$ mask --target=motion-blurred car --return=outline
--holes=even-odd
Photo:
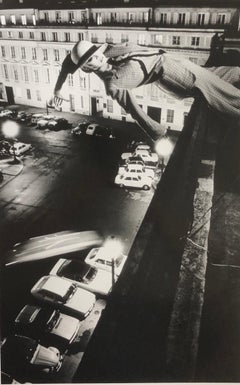
[[[51,119],[48,124],[48,129],[56,131],[63,130],[71,128],[71,123],[69,123],[67,119],[63,118],[54,118],[56,119]]]
[[[87,317],[93,308],[95,303],[96,299],[94,294],[87,291],[78,287],[74,282],[74,281],[63,278],[56,276],[51,275],[47,276],[43,276],[34,286],[31,290],[32,295],[37,299],[44,303],[51,304],[54,308],[58,308],[64,312],[78,317],[82,319]]]
[[[61,351],[65,351],[68,346],[74,341],[78,333],[80,325],[80,321],[78,319],[62,313],[58,310],[49,309],[34,305],[25,305],[14,320],[14,332],[18,334],[25,335],[40,341],[43,345],[50,344],[57,347]]]
[[[24,143],[20,142],[17,142],[12,145],[14,146],[11,146],[10,150],[10,154],[12,154],[13,156],[14,152],[16,156],[18,156],[28,151],[32,148],[31,144]]]
[[[127,172],[127,173],[131,173],[137,175],[144,176],[144,175],[149,177],[153,179],[155,176],[155,174],[153,170],[147,168],[143,166],[145,165],[137,164],[128,163],[124,166],[120,166],[118,170],[118,174],[121,175],[122,175]]]
[[[31,120],[32,115],[30,114],[28,114],[24,111],[19,111],[16,116],[16,118],[15,116],[16,121],[24,123],[29,123]]]
[[[150,177],[144,176],[135,175],[131,173],[127,173],[127,172],[122,175],[120,175],[118,174],[115,178],[115,184],[119,185],[121,188],[125,187],[140,188],[138,189],[148,190],[151,188],[153,180]]]
[[[73,260],[61,258],[55,265],[50,272],[50,275],[54,275],[68,279],[72,281],[79,287],[88,290],[92,292],[103,296],[107,296],[110,292],[112,288],[112,276],[109,272],[95,268],[83,262],[78,259]]]
[[[48,127],[49,121],[49,120],[42,118],[40,118],[37,122],[36,128],[39,129],[46,129]]]
[[[1,349],[2,370],[15,376],[17,373],[21,374],[29,370],[39,370],[44,372],[49,373],[57,371],[61,368],[62,362],[62,357],[58,349],[52,346],[46,347],[40,344],[35,340],[26,336],[16,335],[9,335],[3,342]]]
[[[109,272],[112,272],[113,265],[114,263],[114,271],[117,276],[119,276],[122,270],[127,258],[127,256],[121,253],[118,253],[110,252],[104,247],[100,247],[98,248],[94,248],[90,250],[85,259],[85,262],[93,267],[105,270]]]
[[[44,114],[40,113],[34,113],[36,114],[32,114],[31,119],[31,123],[32,125],[36,125],[38,120],[43,118]]]

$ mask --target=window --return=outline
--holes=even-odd
[[[5,47],[3,46],[1,46],[1,51],[2,57],[5,57],[6,56]]]
[[[32,39],[34,39],[34,32],[30,32],[29,34],[29,38]]]
[[[35,60],[37,59],[37,53],[36,48],[32,48],[32,59]]]
[[[96,33],[92,33],[91,36],[91,42],[93,43],[97,43],[98,41],[98,37]]]
[[[0,38],[2,38],[3,37],[2,32],[1,30],[0,32]]]
[[[23,25],[27,25],[27,22],[26,15],[21,15],[22,26]]]
[[[5,64],[3,65],[5,78],[7,81],[9,79],[7,65]]]
[[[37,69],[34,69],[34,81],[37,83],[39,83],[39,74]]]
[[[46,61],[48,60],[48,53],[47,49],[43,49],[43,60]]]
[[[162,44],[163,38],[163,36],[158,34],[159,35],[154,35],[154,44]]]
[[[96,21],[97,25],[102,25],[102,14],[98,12],[96,12]]]
[[[130,41],[129,40],[129,38],[127,34],[121,34],[121,41],[122,43]]]
[[[173,123],[174,119],[174,110],[168,109],[167,110],[167,116],[166,121],[169,123]]]
[[[65,40],[66,42],[70,42],[70,34],[71,33],[67,32],[65,34]]]
[[[73,76],[74,75],[70,74],[68,76],[68,84],[71,88],[73,85]]]
[[[46,83],[50,83],[50,72],[48,68],[46,70]]]
[[[78,33],[78,40],[80,41],[84,40],[84,34],[82,33]]]
[[[26,52],[25,47],[21,47],[21,55],[22,59],[26,59]]]
[[[160,24],[167,24],[167,13],[161,13],[160,16]]]
[[[1,15],[0,19],[1,21],[1,25],[6,25],[6,19],[4,15]]]
[[[53,32],[52,35],[52,40],[54,41],[58,41],[58,36],[57,32]]]
[[[15,47],[13,46],[11,46],[10,50],[11,48],[11,57],[14,58],[16,57],[15,52]]]
[[[8,31],[8,37],[11,38],[13,37],[13,35],[12,31]]]
[[[36,23],[36,17],[33,13],[32,18],[32,23],[35,27]]]
[[[25,82],[28,82],[29,78],[28,75],[28,71],[27,66],[24,66],[23,68],[24,74],[24,78]]]
[[[16,68],[14,68],[13,72],[14,76],[14,80],[17,81],[19,80],[18,72]]]
[[[80,88],[85,89],[86,89],[86,78],[81,76],[79,78]],[[79,73],[80,75],[80,72]]]
[[[41,32],[41,39],[42,41],[46,41],[46,33],[45,32]]]
[[[111,33],[106,33],[106,42],[109,43],[113,43],[113,39]]]
[[[107,112],[112,113],[113,111],[113,100],[109,99],[107,99]]]
[[[31,99],[31,93],[30,89],[28,89],[26,90],[27,94],[27,99]]]
[[[23,32],[19,31],[19,38],[23,38]]]
[[[11,15],[10,17],[11,19],[11,23],[15,25],[16,23],[16,16],[15,15]]]
[[[138,39],[138,44],[143,45],[146,43],[146,38],[144,34],[139,34]]]
[[[205,14],[204,13],[200,13],[199,12],[198,17],[197,21],[198,25],[203,25],[205,20]]]
[[[158,100],[159,94],[159,90],[157,86],[153,83],[151,85],[151,99],[154,100]]]
[[[70,109],[71,111],[75,111],[75,103],[74,96],[70,94],[69,96],[70,102]]]
[[[41,101],[41,97],[40,90],[36,90],[36,95],[37,101]]]
[[[218,16],[217,23],[221,25],[224,25],[226,21],[226,14],[219,14]]]
[[[59,51],[60,50],[56,49],[54,51],[54,59],[55,61],[59,61],[60,59],[59,55]]]
[[[80,105],[83,110],[84,107],[84,100],[83,95],[81,95],[80,100]]]
[[[178,24],[180,25],[184,25],[185,24],[185,20],[186,14],[184,13],[179,13],[178,16]]]
[[[49,21],[49,16],[48,12],[44,12],[44,21],[47,22]]]
[[[191,39],[191,45],[194,46],[199,46],[200,38],[198,37],[194,37],[194,35]]]
[[[68,19],[69,23],[74,23],[74,13],[75,12],[71,11],[69,12],[68,13]]]
[[[55,16],[56,20],[57,23],[61,23],[61,12],[57,11],[56,12]]]
[[[175,45],[180,45],[180,37],[178,36],[173,36],[172,39],[172,44]]]

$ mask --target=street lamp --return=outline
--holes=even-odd
[[[161,168],[162,174],[164,170],[166,165],[163,160],[167,161],[166,160],[168,161],[168,159],[172,152],[174,147],[172,142],[171,141],[168,137],[163,137],[165,138],[161,138],[155,145],[155,150],[161,159]]]
[[[8,120],[10,121],[5,121],[2,125],[2,132],[5,137],[5,138],[10,139],[13,141],[13,147],[12,145],[14,160],[13,158],[13,163],[18,163],[19,161],[16,156],[14,144],[14,140],[19,133],[19,126],[16,122],[12,121]]]
[[[103,246],[106,254],[107,255],[111,256],[111,262],[112,280],[112,285],[116,284],[115,283],[115,265],[116,257],[120,255],[121,254],[123,250],[123,246],[121,242],[113,236],[112,236],[106,240]]]

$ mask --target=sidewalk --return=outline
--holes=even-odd
[[[14,164],[12,159],[10,158],[8,159],[6,159],[0,160],[0,169],[3,175],[3,180],[0,184],[0,188],[2,187],[15,177],[21,173],[23,169],[23,164],[21,160],[19,160],[19,163],[15,164]]]

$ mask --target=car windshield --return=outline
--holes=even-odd
[[[80,261],[70,260],[66,260],[59,271],[58,270],[58,275],[72,279],[76,281],[86,283],[93,280],[96,275],[97,271],[97,269],[93,268],[87,264],[83,263]]]
[[[71,285],[64,296],[62,302],[65,303],[70,299],[76,290],[76,286],[75,285]]]

